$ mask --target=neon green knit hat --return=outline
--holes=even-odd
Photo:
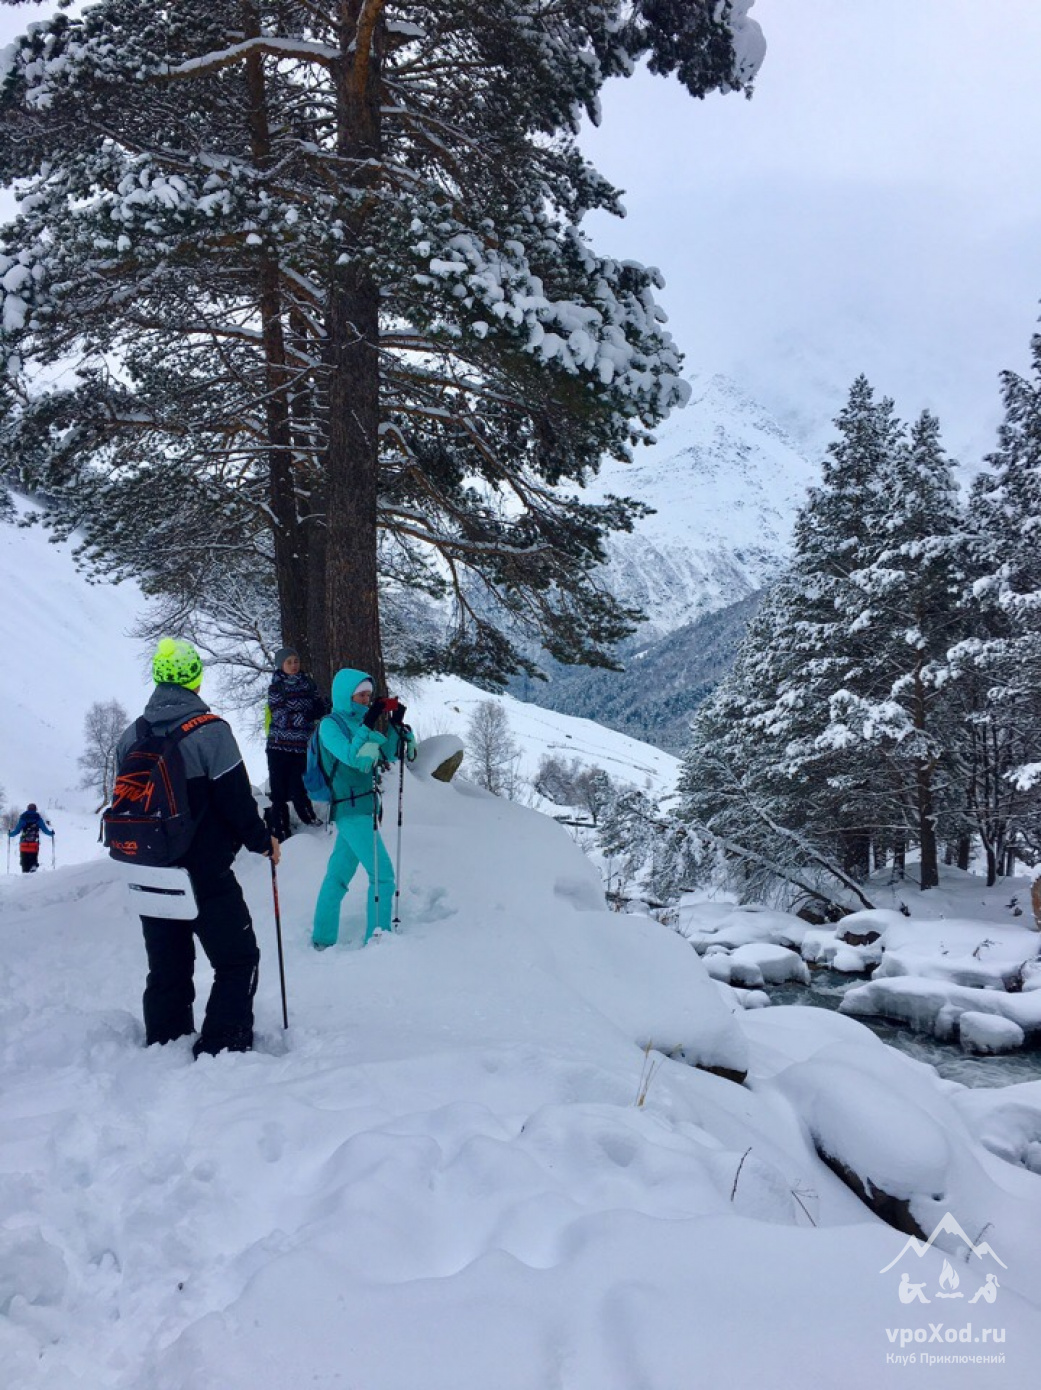
[[[170,683],[180,685],[194,691],[198,689],[202,681],[203,667],[201,658],[195,647],[186,640],[165,637],[160,640],[153,657],[152,670],[155,683]]]

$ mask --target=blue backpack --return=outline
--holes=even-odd
[[[337,760],[333,758],[333,766],[327,772],[324,764],[319,734],[322,721],[319,721],[312,732],[308,742],[306,767],[303,776],[303,785],[310,798],[314,802],[334,804],[332,785],[332,778]],[[354,732],[344,719],[334,712],[325,717],[333,719],[346,737],[351,738]]]

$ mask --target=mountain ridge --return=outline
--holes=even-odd
[[[654,514],[639,521],[632,533],[613,534],[607,542],[608,560],[600,572],[604,585],[624,603],[640,608],[648,615],[638,634],[639,641],[651,641],[745,598],[772,582],[788,558],[795,515],[820,472],[815,462],[771,414],[730,379],[719,374],[693,377],[690,403],[666,422],[654,444],[640,451],[632,463],[606,462],[590,491],[597,500],[611,493],[630,495],[654,508]]]

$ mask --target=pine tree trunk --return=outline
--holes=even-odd
[[[897,837],[894,848],[894,869],[896,873],[901,879],[904,877],[906,868],[906,842],[902,834]]]
[[[917,797],[918,829],[921,859],[920,886],[923,891],[939,886],[938,853],[930,770],[926,767],[919,767],[917,777]]]
[[[378,328],[378,298],[375,285],[352,275],[353,283],[338,285],[332,295],[330,322],[331,369],[329,434],[327,450],[327,492],[325,633],[330,670],[349,665],[368,671],[381,686],[383,674],[379,624],[377,554],[377,508],[379,373],[376,348]]]
[[[922,891],[937,887],[939,882],[937,841],[931,776],[932,768],[931,762],[918,762],[915,772],[916,811],[920,856],[920,887]],[[924,655],[919,651],[914,672],[914,724],[920,734],[925,735],[928,719],[928,707],[923,675]],[[926,619],[920,609],[918,615],[919,627]]]
[[[269,443],[269,503],[273,519],[272,530],[282,643],[297,648],[305,669],[311,669],[313,655],[310,644],[308,617],[308,568],[303,535],[297,513],[294,457],[288,397],[290,375],[286,361],[282,327],[278,269],[275,263],[265,260],[261,273],[261,313],[266,362],[266,420]]]
[[[968,871],[970,863],[972,840],[970,835],[964,835],[959,838],[957,848],[957,867],[964,871]]]
[[[323,469],[325,456],[321,451],[321,422],[326,416],[326,397],[320,384],[298,383],[294,388],[290,401],[294,446],[298,462],[298,512],[307,574],[306,597],[307,605],[306,618],[307,642],[310,664],[307,668],[323,691],[329,693],[332,673],[329,662],[325,626],[326,544],[326,489]],[[308,326],[300,312],[291,308],[289,320],[291,346],[301,357],[314,349]]]
[[[864,882],[870,875],[870,851],[871,841],[869,832],[862,830],[848,830],[841,833],[841,840],[843,848],[842,857],[842,866],[845,872],[857,882]]]
[[[348,55],[337,70],[337,154],[358,169],[356,200],[342,212],[349,233],[345,249],[351,261],[335,270],[328,308],[326,361],[329,369],[329,412],[326,454],[326,544],[324,632],[330,673],[345,664],[365,669],[383,686],[383,669],[380,634],[377,557],[378,435],[380,416],[379,291],[362,255],[367,212],[363,173],[366,162],[379,160],[381,147],[378,91],[380,21],[368,36],[358,30],[369,7],[360,0],[342,0],[340,48]]]
[[[310,666],[307,612],[307,571],[297,510],[289,392],[293,380],[286,353],[280,273],[277,259],[263,247],[258,252],[259,305],[265,369],[264,406],[268,453],[268,502],[273,520],[272,533],[282,642],[299,650],[305,669]],[[272,158],[263,58],[256,53],[245,60],[252,156],[258,169],[270,167]],[[259,17],[253,0],[242,0],[243,29],[247,38],[260,35]]]
[[[986,862],[987,873],[986,878],[986,887],[992,887],[995,885],[997,876],[997,856],[994,846],[989,842],[985,842],[984,847]]]
[[[307,550],[309,574],[308,595],[308,628],[311,663],[310,672],[321,690],[327,693],[331,690],[331,683],[334,670],[330,660],[326,626],[327,531],[324,520],[315,520],[307,526],[309,535]]]

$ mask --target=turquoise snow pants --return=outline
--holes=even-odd
[[[373,822],[370,816],[349,815],[336,819],[337,837],[317,900],[314,917],[312,940],[317,946],[330,946],[338,942],[340,909],[350,883],[361,863],[369,878],[367,928],[364,940],[368,942],[377,928],[386,931],[390,930],[395,883],[392,862],[380,836],[376,838],[378,861],[379,907],[377,919],[373,857],[374,843]]]

